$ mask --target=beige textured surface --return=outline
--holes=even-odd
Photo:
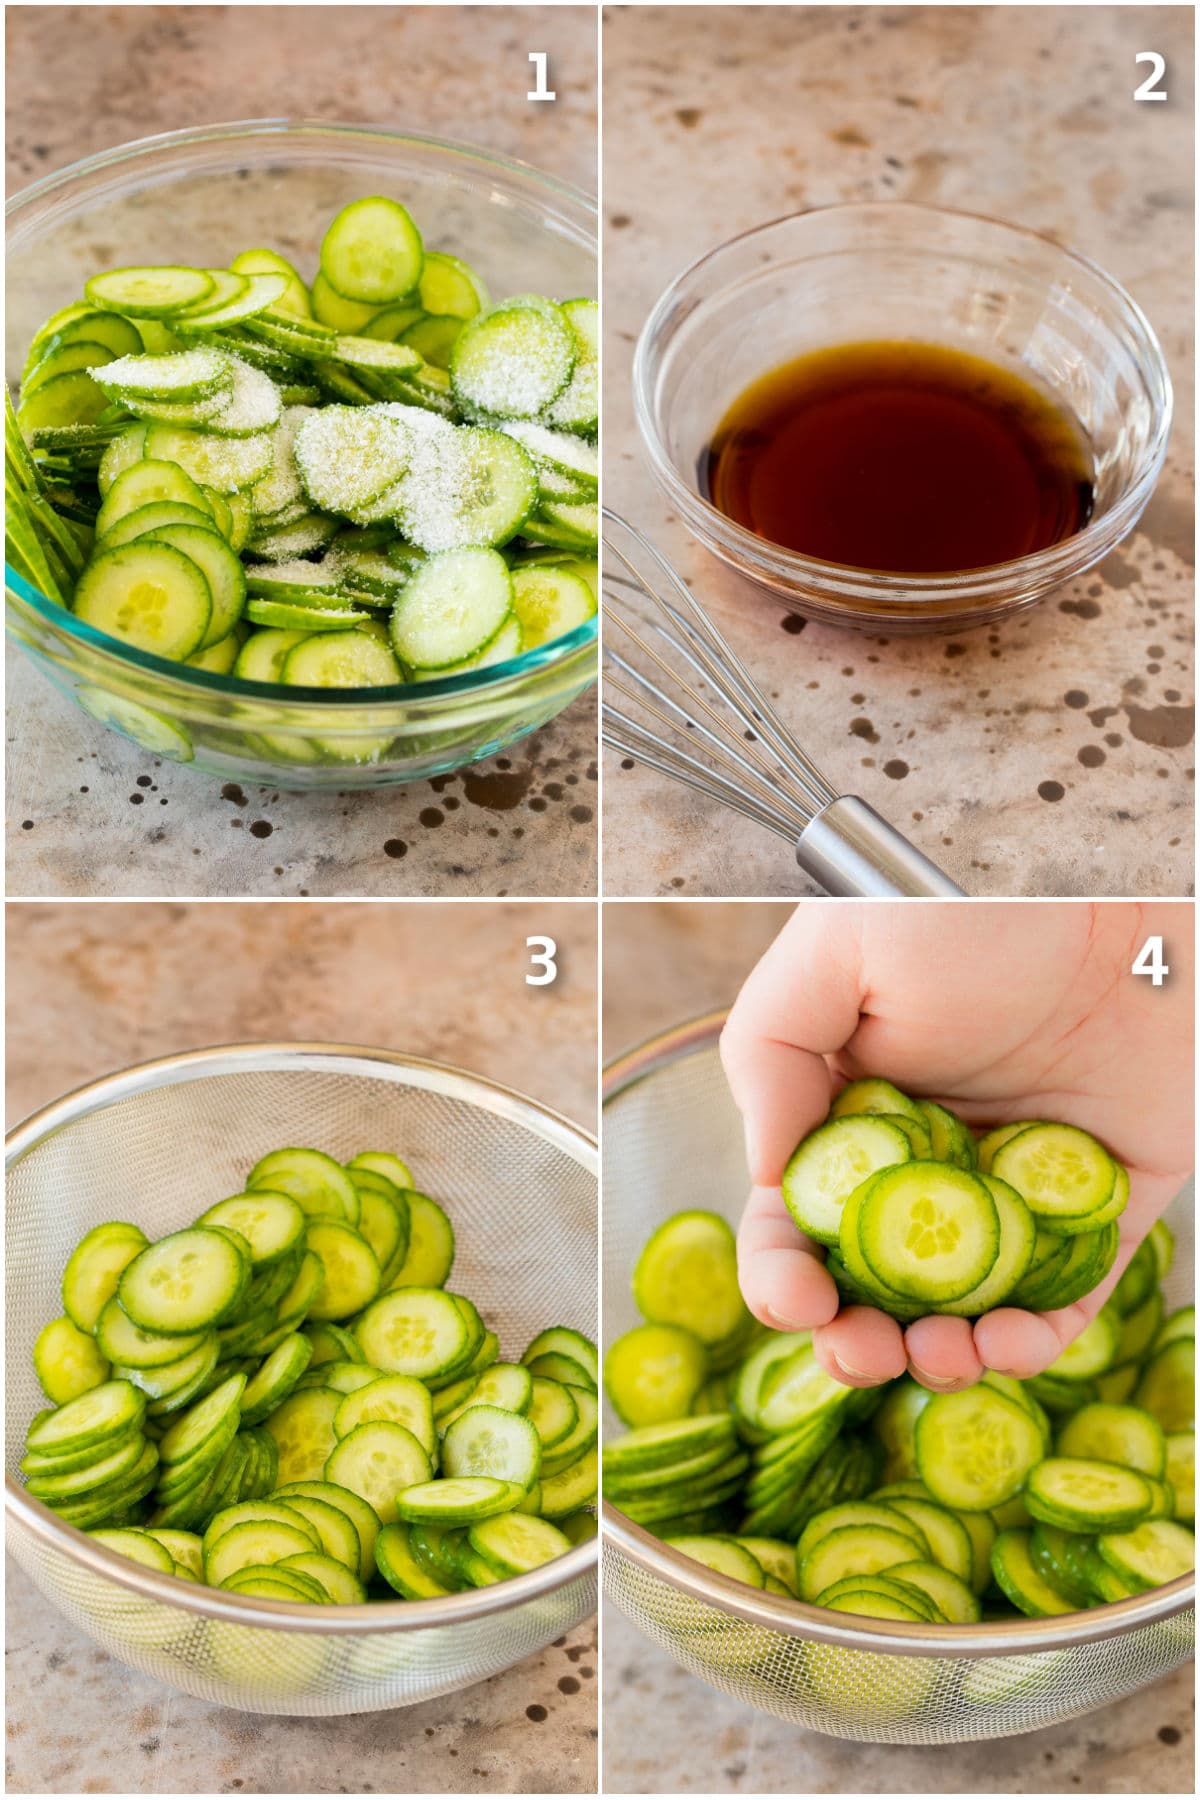
[[[863,794],[976,894],[1178,894],[1192,891],[1192,13],[1185,7],[794,7],[700,8],[614,7],[607,16],[604,60],[607,503],[643,527],[677,563],[808,749],[842,788]],[[1164,477],[1136,533],[1101,566],[1016,623],[954,637],[886,641],[796,621],[693,544],[658,495],[642,457],[629,395],[633,342],[658,293],[693,259],[746,227],[816,204],[890,197],[998,214],[1078,247],[1130,287],[1159,334],[1177,387],[1176,422]],[[610,754],[606,758],[605,891],[615,893],[789,894],[805,891],[785,846],[753,826]],[[1133,104],[1134,52],[1153,46],[1168,59],[1168,104]]]
[[[216,778],[168,765],[88,721],[16,653],[8,671],[8,890],[21,895],[396,895],[583,894],[595,891],[596,731],[594,693],[583,696],[552,724],[498,758],[439,781],[363,794],[296,794],[250,786],[241,800]],[[278,116],[379,124],[461,139],[515,156],[593,193],[596,179],[596,16],[592,7],[306,7],[174,6],[82,7],[14,7],[7,19],[8,158],[11,189],[87,155],[158,131],[242,118]],[[530,50],[546,50],[555,103],[529,104]]]
[[[465,1066],[530,1093],[591,1129],[595,1121],[595,908],[562,902],[531,905],[97,905],[8,905],[8,1117],[13,1120],[93,1075],[179,1048],[254,1038],[330,1038],[396,1048]],[[8,1789],[19,1793],[591,1792],[595,1788],[596,1686],[595,1621],[490,1682],[413,1708],[340,1719],[285,1719],[235,1713],[168,1690],[113,1661],[51,1609],[11,1562],[7,1594]],[[526,936],[546,932],[559,943],[559,979],[548,988],[527,987]]]
[[[835,1794],[1186,1793],[1194,1786],[1193,1669],[1187,1666],[1137,1696],[1063,1726],[1002,1742],[919,1748],[861,1745],[802,1731],[737,1703],[698,1681],[642,1636],[611,1603],[603,1611],[604,1786],[609,1793]],[[682,1020],[732,1002],[744,976],[786,920],[790,909],[780,904],[608,904],[604,921],[604,1039],[607,1058]]]

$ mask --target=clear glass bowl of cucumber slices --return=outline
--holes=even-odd
[[[387,1052],[331,1045],[246,1045],[187,1053],[110,1075],[40,1110],[8,1136],[7,1545],[47,1599],[118,1660],[189,1694],[247,1711],[319,1716],[397,1708],[467,1686],[534,1654],[588,1616],[596,1602],[597,1395],[595,1257],[597,1155],[591,1138],[532,1100],[461,1071]]]
[[[305,787],[367,787],[429,777],[493,753],[551,719],[596,678],[597,403],[595,206],[582,193],[519,163],[466,146],[377,129],[256,120],[163,135],[100,154],[32,185],[8,204],[6,364],[10,391],[6,568],[10,632],[54,684],[92,717],[156,754],[221,775]]]
[[[882,1390],[846,1390],[829,1381],[804,1333],[769,1332],[750,1317],[737,1290],[733,1234],[745,1189],[743,1136],[716,1048],[723,1014],[679,1027],[621,1057],[607,1072],[605,1121],[603,1522],[605,1591],[653,1643],[718,1690],[799,1726],[862,1742],[945,1743],[1015,1735],[1086,1713],[1141,1688],[1191,1657],[1194,1619],[1193,1516],[1192,1196],[1181,1196],[1139,1250],[1099,1318],[1046,1375],[1025,1383],[998,1376],[959,1395],[933,1396],[906,1377]],[[810,1134],[784,1182],[789,1204],[819,1228],[833,1188],[858,1165],[879,1119],[905,1139],[889,1145],[911,1169],[1003,1166],[1043,1210],[1055,1198],[1037,1191],[1017,1123],[969,1145],[954,1115],[874,1080],[844,1090],[830,1125]],[[1074,1247],[1094,1239],[1091,1267],[1103,1263],[1103,1226],[1042,1246],[1040,1269],[1021,1278],[1051,1295],[1077,1285]],[[1099,1186],[1118,1181],[1099,1145],[1065,1146],[1058,1126],[1039,1126],[1037,1169],[1082,1149]],[[1013,1273],[994,1255],[984,1281],[1007,1292]],[[892,1190],[897,1164],[863,1183]]]

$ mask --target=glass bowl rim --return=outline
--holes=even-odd
[[[738,550],[751,566],[737,565],[743,573],[762,580],[777,577],[814,583],[826,597],[853,586],[877,599],[954,599],[967,588],[1023,586],[1040,578],[1057,584],[1071,576],[1079,559],[1086,568],[1114,547],[1147,503],[1161,471],[1173,418],[1174,389],[1161,344],[1142,308],[1124,286],[1092,259],[1041,231],[979,212],[898,200],[862,200],[801,208],[744,229],[693,259],[663,288],[641,328],[635,349],[632,382],[635,415],[642,442],[657,480],[691,523],[709,534],[711,548]],[[678,472],[658,429],[651,373],[652,348],[686,287],[702,270],[749,241],[804,219],[885,211],[914,221],[953,220],[981,226],[1004,237],[1038,243],[1088,276],[1135,330],[1149,354],[1148,386],[1156,403],[1153,434],[1132,481],[1107,512],[1093,517],[1080,531],[1040,550],[999,563],[935,574],[908,574],[871,570],[809,557],[757,535],[724,514]],[[687,316],[720,296],[720,290],[691,307]]]
[[[379,687],[335,689],[295,686],[280,694],[279,684],[237,679],[164,659],[101,633],[37,590],[5,562],[6,585],[55,632],[137,673],[179,681],[199,698],[255,699],[277,705],[319,704],[331,708],[479,696],[565,663],[597,641],[599,613],[564,635],[515,658],[456,675]],[[530,179],[582,210],[595,221],[598,203],[578,188],[521,160],[457,140],[414,132],[397,132],[386,127],[284,117],[232,121],[153,134],[109,148],[41,176],[5,201],[7,220],[75,180],[145,155],[244,135],[266,138],[316,132],[351,139],[380,139],[448,153]]]

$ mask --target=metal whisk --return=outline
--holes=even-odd
[[[721,634],[667,561],[633,526],[605,508],[603,609],[605,669],[602,736],[605,744],[718,801],[790,842],[801,870],[830,896],[957,896],[963,891],[862,799],[839,794],[790,734]],[[643,718],[632,717],[616,703],[616,696],[638,709]]]

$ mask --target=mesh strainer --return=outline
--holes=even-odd
[[[679,1556],[607,1503],[603,1509],[605,1591],[650,1639],[715,1688],[796,1725],[859,1741],[930,1744],[1014,1735],[1078,1716],[1129,1694],[1184,1662],[1192,1651],[1194,1592],[1190,1576],[1135,1599],[1066,1618],[936,1627],[851,1619],[753,1590]],[[735,1221],[746,1187],[742,1129],[722,1073],[717,1049],[722,1013],[675,1029],[619,1059],[607,1072],[604,1147],[603,1301],[606,1342],[638,1323],[628,1279],[638,1252],[652,1228],[682,1206],[710,1208]],[[1191,1206],[1177,1203],[1171,1222],[1178,1239],[1175,1281],[1184,1288],[1192,1265]]]
[[[321,1716],[385,1709],[419,1701],[476,1683],[542,1648],[590,1614],[596,1599],[595,1541],[514,1580],[439,1600],[316,1608],[252,1599],[162,1577],[97,1546],[26,1493],[15,1478],[28,1420],[44,1402],[32,1373],[32,1346],[39,1326],[62,1310],[58,1284],[67,1254],[84,1231],[106,1220],[130,1218],[158,1235],[177,1228],[223,1196],[240,1190],[245,1171],[266,1151],[288,1141],[316,1145],[343,1159],[363,1148],[394,1148],[412,1160],[423,1186],[446,1203],[459,1233],[454,1285],[475,1299],[512,1359],[541,1326],[566,1322],[593,1335],[596,1328],[596,1156],[594,1143],[582,1130],[527,1098],[465,1072],[387,1052],[342,1046],[257,1044],[198,1051],[134,1067],[83,1088],[30,1117],[8,1137],[7,1474],[8,1543],[20,1564],[67,1617],[119,1660],[195,1696],[251,1712]]]

